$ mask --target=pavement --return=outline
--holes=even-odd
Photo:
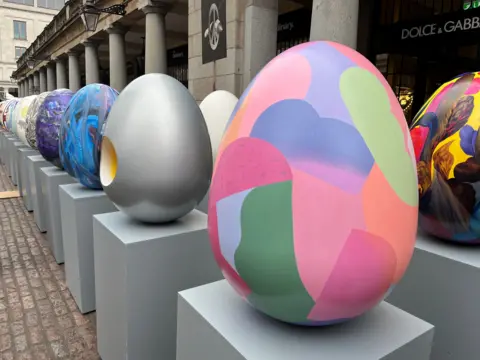
[[[0,360],[44,360],[57,359],[100,360],[96,346],[96,336],[95,313],[84,315],[80,313],[66,285],[64,266],[56,264],[44,234],[40,233],[33,219],[33,213],[29,213],[25,208],[21,198],[0,199]],[[4,166],[0,164],[0,192],[16,189],[7,175]]]

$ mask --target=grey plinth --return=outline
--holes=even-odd
[[[138,223],[120,212],[99,215],[95,215],[93,220],[97,325],[98,350],[102,360],[142,359],[141,360],[175,359],[176,347],[177,292],[182,290],[214,281],[222,278],[211,252],[207,230],[207,216],[199,211],[194,210],[189,214],[174,223],[153,225]]]
[[[432,360],[478,360],[480,356],[480,343],[474,334],[480,332],[480,276],[480,247],[461,246],[436,239],[423,234],[418,234],[414,255],[404,277],[387,299],[390,303],[435,325],[435,337],[432,352]]]
[[[376,359],[393,360],[429,360],[434,330],[434,326],[384,302],[361,317],[339,325],[321,328],[299,327],[285,324],[269,318],[250,307],[233,289],[224,279],[214,283],[187,290],[179,293],[178,300],[177,360],[290,360],[294,359],[311,360],[372,360]]]
[[[11,178],[13,177],[14,169],[14,150],[15,148],[14,143],[19,141],[18,138],[11,136],[13,137],[11,137],[7,139],[8,157],[8,173]]]
[[[12,171],[12,181],[14,185],[21,187],[19,176],[18,158],[19,152],[18,154],[18,149],[23,148],[30,148],[22,142],[20,141],[16,141],[18,142],[14,142],[14,146],[12,150],[12,162],[13,166]]]
[[[209,190],[202,200],[198,205],[196,208],[196,209],[201,211],[202,212],[206,214],[208,214],[208,208],[209,194]]]
[[[3,153],[4,151],[3,159],[3,163],[5,164],[5,168],[7,171],[7,173],[10,177],[10,156],[11,144],[13,140],[17,141],[13,135],[9,133],[5,136],[5,137],[3,145]]]
[[[86,313],[95,310],[95,287],[94,264],[93,235],[93,215],[116,211],[116,208],[106,195],[104,191],[100,190],[93,190],[74,182],[73,184],[61,185],[59,190],[64,254],[65,260],[66,283],[81,312]]]
[[[47,230],[47,239],[55,259],[58,264],[64,263],[64,256],[60,207],[59,192],[59,185],[68,184],[76,182],[68,173],[54,166],[50,167],[45,167],[40,169],[40,176],[42,189],[42,193],[45,203],[45,207],[47,214],[46,228]]]
[[[26,158],[29,156],[39,155],[38,151],[31,148],[18,148],[18,169],[19,179],[18,184],[19,184],[18,188],[20,195],[23,199],[24,205],[28,211],[33,211],[33,206],[31,192],[31,188],[27,168],[27,162]]]
[[[27,165],[27,169],[31,188],[31,192],[33,204],[34,214],[34,219],[37,226],[41,232],[46,232],[47,213],[43,196],[40,178],[40,169],[44,167],[50,167],[53,165],[46,160],[40,155],[36,155],[32,156],[28,156],[26,161]]]

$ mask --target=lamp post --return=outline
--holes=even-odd
[[[120,4],[113,5],[109,7],[103,8],[98,8],[94,5],[93,0],[87,0],[85,4],[82,7],[80,15],[86,31],[93,32],[96,30],[100,14],[105,13],[123,16],[126,14],[126,7],[129,1],[130,0],[125,0]]]
[[[29,69],[33,69],[35,65],[35,60],[33,58],[29,58],[28,60],[27,58],[27,66]]]

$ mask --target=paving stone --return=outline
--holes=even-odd
[[[84,316],[80,313],[65,283],[65,275],[64,266],[56,264],[44,235],[39,232],[32,215],[26,211],[20,198],[0,199],[0,360],[55,360],[59,359],[78,360],[100,360],[96,346],[96,321],[95,312]],[[0,191],[16,190],[6,174],[4,167],[0,164]]]

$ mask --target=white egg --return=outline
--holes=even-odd
[[[211,93],[201,102],[200,107],[206,123],[208,130],[212,147],[212,153],[213,161],[215,162],[217,151],[223,136],[226,125],[235,107],[238,102],[238,98],[234,95],[227,91],[222,90],[218,90]]]

